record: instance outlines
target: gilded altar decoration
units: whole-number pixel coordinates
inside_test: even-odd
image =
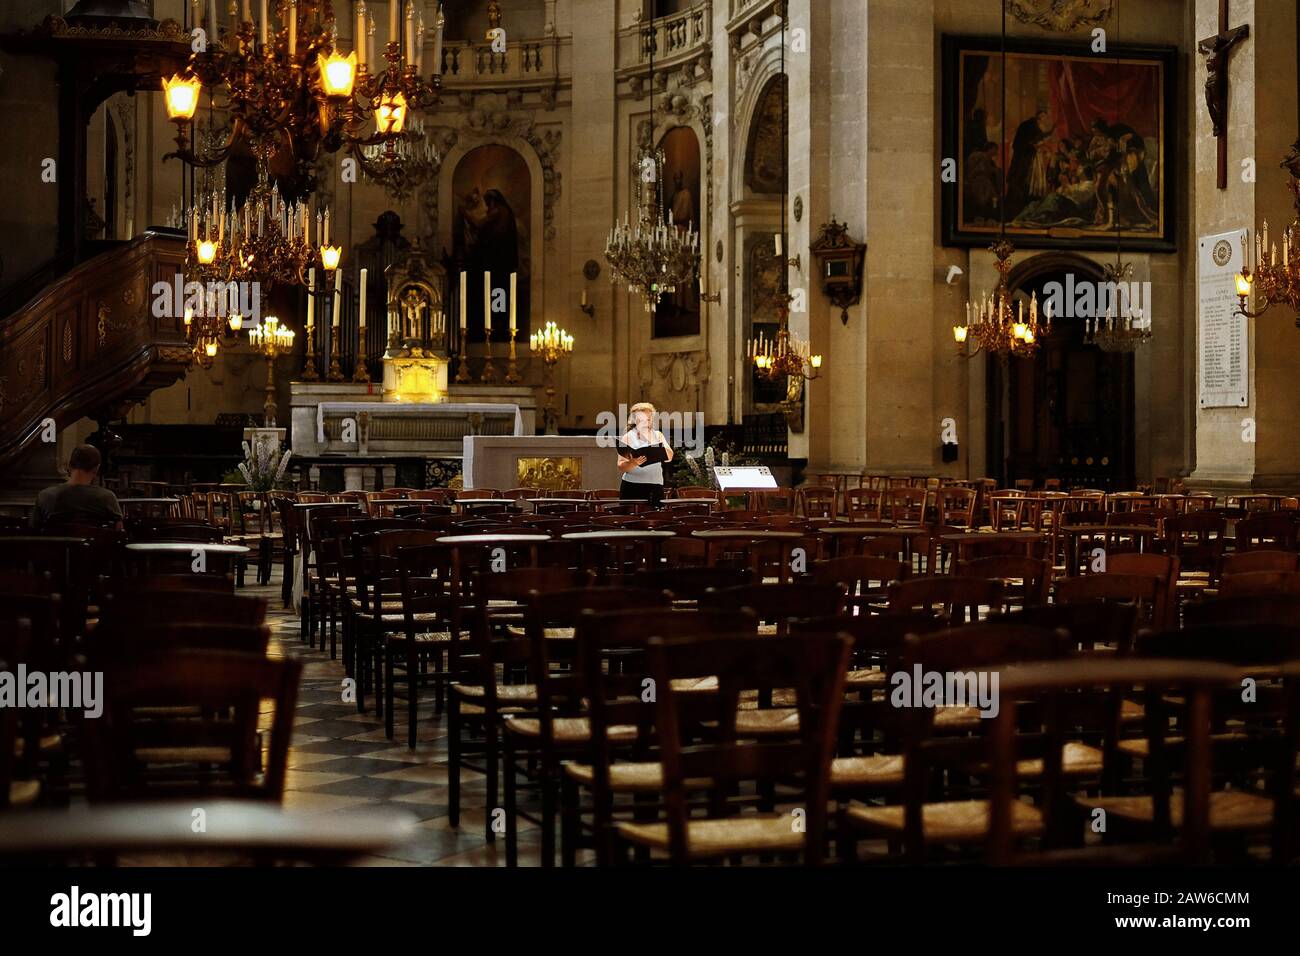
[[[1113,0],[1009,0],[1007,11],[1022,23],[1035,25],[1054,32],[1069,32],[1077,29],[1096,26],[1106,21],[1111,16]]]
[[[522,487],[533,487],[545,490],[577,490],[582,488],[582,458],[574,456],[547,456],[545,457],[521,457],[517,459],[517,486]]]

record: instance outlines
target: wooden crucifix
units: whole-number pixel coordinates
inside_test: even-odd
[[[1219,189],[1227,189],[1227,133],[1226,124],[1228,105],[1228,58],[1234,47],[1249,35],[1249,24],[1244,24],[1235,28],[1228,28],[1228,0],[1219,0],[1218,11],[1218,34],[1198,41],[1198,52],[1206,57],[1207,75],[1205,83],[1205,98],[1217,143],[1217,185]]]

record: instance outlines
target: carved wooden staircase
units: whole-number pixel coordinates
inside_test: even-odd
[[[0,476],[13,471],[20,459],[42,441],[48,418],[60,429],[87,416],[102,423],[122,417],[132,404],[142,401],[152,390],[170,385],[184,375],[192,358],[181,317],[173,314],[155,315],[153,286],[160,281],[171,285],[184,263],[184,240],[178,237],[150,232],[82,262],[50,281],[10,315],[0,311]]]

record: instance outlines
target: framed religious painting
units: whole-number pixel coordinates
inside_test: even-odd
[[[1005,41],[1005,116],[1003,108],[1003,58],[1000,38],[943,37],[943,158],[956,161],[940,169],[944,245],[986,245],[994,240],[1004,217],[1007,236],[1020,248],[1114,249],[1118,232],[1129,250],[1171,251],[1175,249],[1176,170],[1175,143],[1177,52],[1175,48],[1110,45],[1104,54],[1092,52],[1090,42]]]

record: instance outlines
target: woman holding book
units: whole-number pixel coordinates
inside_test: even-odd
[[[662,466],[659,460],[649,461],[650,455],[620,455],[617,463],[622,476],[620,484],[620,496],[621,500],[646,501],[657,507],[662,500],[664,482]],[[662,433],[653,427],[658,413],[652,404],[643,402],[632,406],[629,424],[633,427],[622,438],[622,444],[631,449],[662,447],[662,461],[672,461],[673,451]]]

